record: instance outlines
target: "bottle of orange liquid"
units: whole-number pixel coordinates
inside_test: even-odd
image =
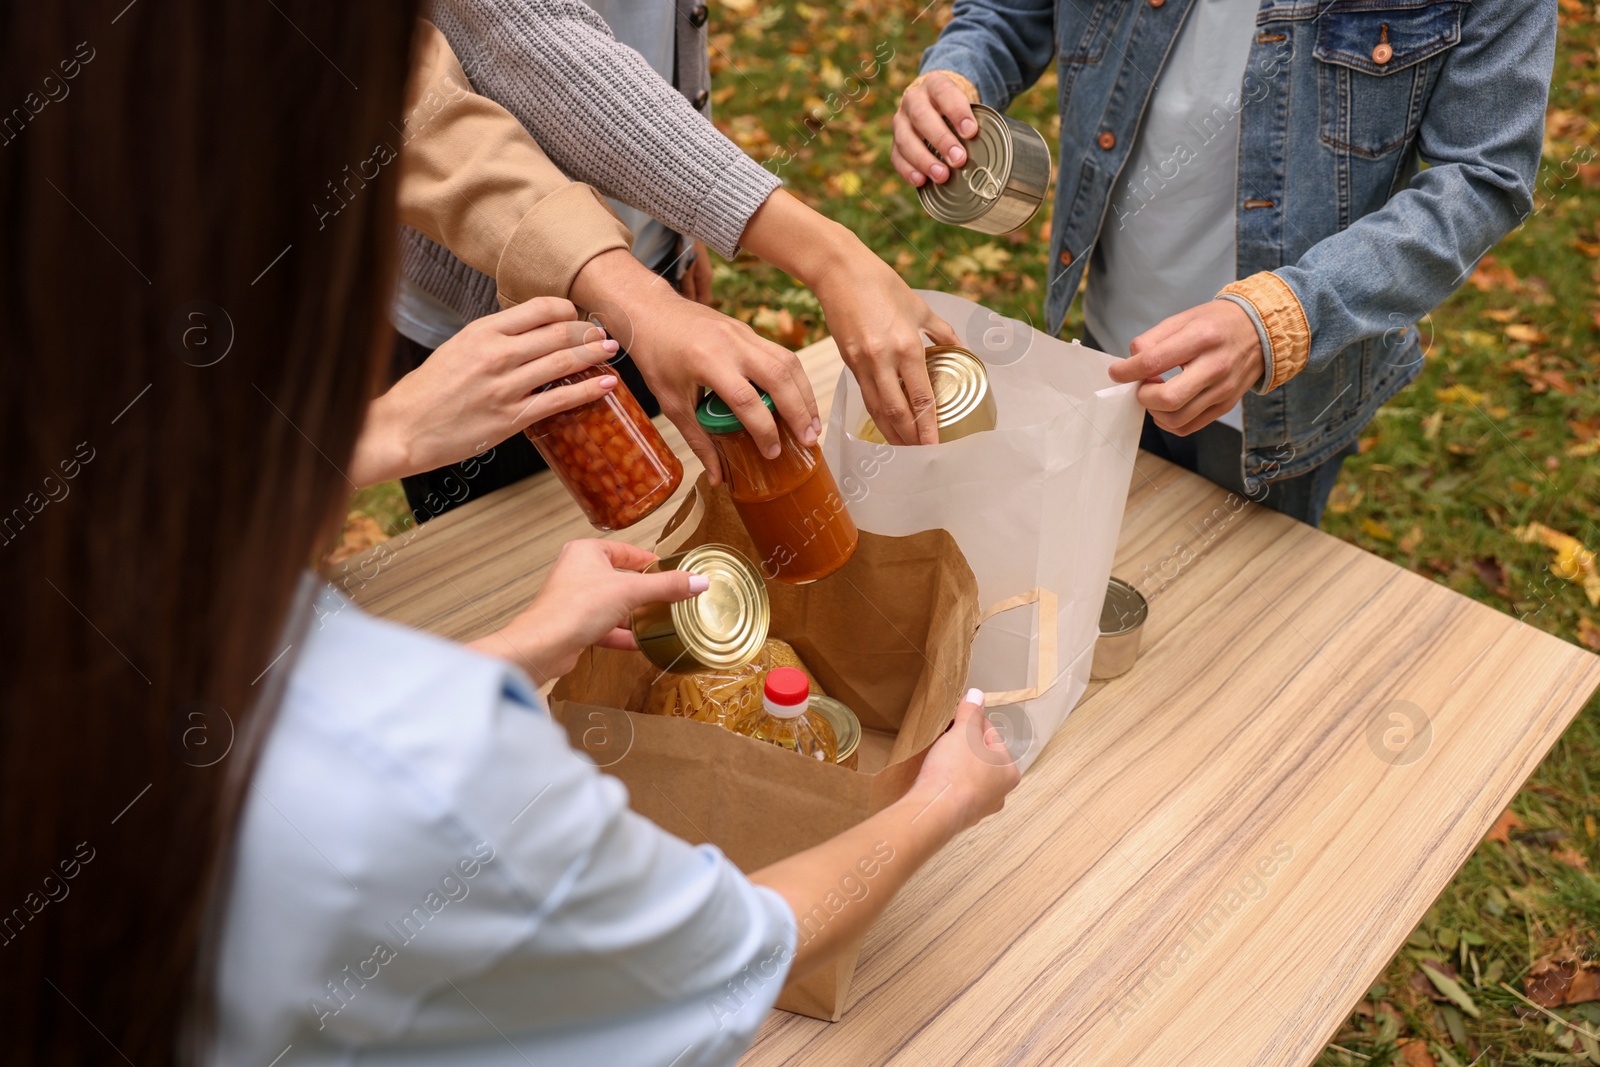
[[[837,741],[833,728],[821,714],[810,710],[810,685],[805,673],[794,667],[778,667],[769,672],[764,680],[763,709],[749,716],[740,726],[740,731],[759,740],[778,745],[807,757],[830,763],[837,762]]]

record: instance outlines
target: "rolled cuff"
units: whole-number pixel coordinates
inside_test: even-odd
[[[920,74],[907,85],[906,92],[923,83],[933,75],[941,75],[947,78],[961,90],[971,104],[981,103],[980,93],[974,83],[962,74],[952,70],[930,69]]]
[[[1303,308],[1291,287],[1279,275],[1264,271],[1232,283],[1217,294],[1218,299],[1228,299],[1244,308],[1256,326],[1261,340],[1265,373],[1255,392],[1266,393],[1278,388],[1305,368],[1309,358],[1311,343],[1310,329]]]
[[[592,258],[606,251],[631,248],[631,232],[611,211],[593,188],[581,183],[572,183],[544,197],[522,217],[504,247],[495,271],[500,307],[505,308],[539,296],[568,296],[575,277]]]

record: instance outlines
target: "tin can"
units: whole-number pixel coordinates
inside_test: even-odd
[[[927,368],[936,406],[939,443],[946,443],[980,432],[994,429],[997,424],[997,410],[984,362],[966,348],[953,345],[936,345],[926,349]],[[858,439],[875,443],[887,443],[870,416],[855,435]]]
[[[858,767],[858,749],[862,734],[859,719],[850,708],[834,698],[813,693],[810,698],[809,708],[824,717],[833,729],[837,743],[838,757],[835,763],[853,770]]]
[[[974,139],[963,142],[969,158],[960,168],[951,167],[951,178],[941,185],[928,180],[917,191],[925,211],[936,220],[993,235],[1007,234],[1030,222],[1048,192],[1051,173],[1050,151],[1043,136],[1030,126],[979,103],[971,107],[979,131]]]
[[[1112,576],[1099,620],[1099,636],[1094,647],[1090,673],[1091,680],[1106,680],[1120,676],[1132,668],[1139,654],[1142,628],[1148,617],[1148,602],[1130,583]]]
[[[632,629],[640,649],[652,663],[663,670],[681,673],[738,667],[752,661],[764,647],[770,624],[770,607],[765,586],[753,564],[740,551],[725,545],[707,544],[653,562],[646,571],[684,570],[704,576],[710,583],[707,590],[684,601],[644,605],[632,613]]]

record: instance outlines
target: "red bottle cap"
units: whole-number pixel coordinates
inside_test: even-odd
[[[777,667],[766,675],[764,686],[765,702],[771,712],[782,716],[786,710],[789,718],[808,706],[810,690],[809,681],[803,671],[793,667]]]

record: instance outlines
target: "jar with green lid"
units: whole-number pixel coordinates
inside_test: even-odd
[[[740,420],[717,394],[709,392],[696,409],[697,422],[706,430],[716,450],[733,502],[756,548],[762,577],[792,584],[804,584],[836,572],[854,554],[859,534],[818,445],[802,446],[781,418],[776,419],[782,449],[775,459],[767,459]],[[759,395],[768,409],[776,414],[771,397],[763,391]]]

